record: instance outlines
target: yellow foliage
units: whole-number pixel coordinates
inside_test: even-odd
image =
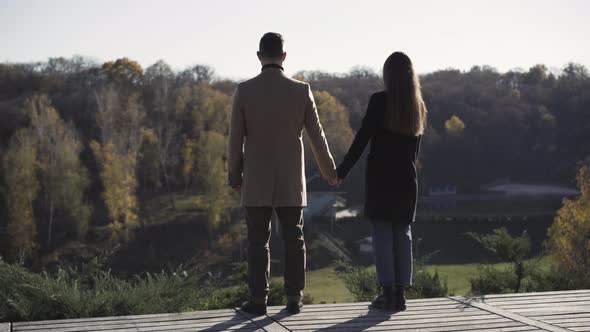
[[[330,149],[336,161],[340,160],[347,151],[354,137],[354,133],[350,126],[349,113],[344,105],[335,97],[326,91],[313,91],[314,97],[319,117],[329,144]],[[308,154],[307,161],[309,167],[314,167],[311,161],[311,154]]]
[[[136,158],[132,155],[124,155],[115,151],[113,143],[108,143],[103,147],[97,141],[92,141],[90,145],[100,166],[100,175],[104,189],[102,194],[104,201],[109,213],[109,217],[111,221],[111,228],[115,237],[123,230],[125,232],[138,226],[138,215],[137,217],[138,204],[136,196],[137,182],[135,174]]]
[[[12,253],[23,259],[30,255],[36,246],[36,226],[34,221],[33,208],[33,202],[37,195],[39,188],[39,184],[37,180],[37,150],[35,146],[34,141],[27,130],[21,129],[15,135],[12,140],[9,148],[4,157],[4,174],[7,194],[5,195],[8,214],[7,232],[10,236]]]
[[[222,134],[226,134],[228,130],[232,102],[231,97],[204,84],[200,84],[195,87],[193,93],[193,104],[192,115],[194,123],[193,128],[193,133],[196,138],[204,131],[213,131]]]
[[[192,173],[194,168],[195,160],[194,151],[196,147],[196,142],[190,138],[183,136],[183,144],[181,149],[182,163],[183,161],[182,168],[182,173],[185,180],[185,188],[190,181]]]
[[[128,58],[124,57],[116,60],[117,61],[110,61],[103,64],[102,69],[112,80],[119,82],[123,82],[135,84],[139,82],[143,74],[143,70],[140,64],[137,62]]]
[[[458,116],[454,115],[452,115],[452,116],[449,120],[445,121],[445,128],[448,134],[458,136],[462,134],[465,128],[465,124],[464,123]]]
[[[580,197],[573,199],[564,199],[562,208],[558,212],[556,217],[552,225],[549,230],[549,242],[551,255],[559,266],[567,271],[576,272],[590,272],[590,165],[584,165],[579,170],[576,179],[581,193]]]
[[[226,181],[226,172],[224,159],[226,142],[227,138],[223,135],[212,131],[203,132],[197,146],[196,164],[199,171],[197,178],[202,187],[204,192],[203,201],[208,213],[209,225],[210,230],[215,229],[222,220],[224,210],[231,206],[231,193]]]

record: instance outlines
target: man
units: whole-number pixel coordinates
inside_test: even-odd
[[[284,74],[282,65],[286,57],[283,47],[283,37],[277,33],[266,33],[260,40],[258,55],[262,68],[259,75],[238,85],[234,95],[228,147],[228,170],[229,184],[241,193],[241,205],[245,207],[248,231],[248,275],[251,300],[243,304],[242,309],[250,314],[261,315],[266,314],[266,305],[269,289],[270,257],[269,244],[272,212],[275,211],[280,221],[285,248],[285,263],[284,280],[288,312],[295,314],[300,312],[303,306],[301,300],[305,282],[305,248],[302,210],[306,203],[306,185],[302,136],[303,128],[307,132],[310,144],[322,176],[333,186],[338,181],[334,163],[319,119],[314,100],[309,84],[292,79]]]

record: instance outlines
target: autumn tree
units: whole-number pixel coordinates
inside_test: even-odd
[[[195,153],[196,145],[194,140],[184,135],[182,139],[181,157],[182,159],[182,173],[184,181],[184,192],[186,193],[190,184],[193,172],[195,165]]]
[[[35,143],[38,151],[37,155],[43,204],[47,217],[47,244],[51,244],[56,211],[60,211],[65,217],[66,226],[79,238],[86,234],[91,209],[84,199],[84,192],[89,183],[86,169],[81,165],[79,157],[82,147],[79,137],[73,125],[64,123],[47,95],[36,95],[28,99],[26,106],[26,110],[30,118],[30,128],[31,136],[35,138]]]
[[[101,132],[101,142],[91,141],[91,147],[100,167],[100,176],[104,190],[102,195],[109,213],[111,234],[111,239],[116,241],[129,238],[132,234],[132,230],[138,226],[138,203],[136,194],[137,186],[136,168],[142,141],[142,129],[141,125],[145,116],[139,95],[134,94],[123,100],[113,86],[108,86],[94,92],[97,105],[97,111],[96,120]]]
[[[326,91],[314,91],[314,97],[320,120],[324,130],[332,154],[336,162],[340,161],[348,150],[351,143],[354,137],[354,134],[350,126],[349,117],[349,113],[345,106],[335,97]],[[306,169],[315,171],[317,167],[313,159],[313,154],[307,152],[306,157]],[[309,144],[306,136],[305,140],[306,150],[310,152]]]
[[[185,114],[185,118],[188,123],[187,130],[189,133],[185,135],[183,140],[182,155],[183,160],[182,167],[185,180],[185,185],[190,182],[189,177],[193,179],[195,184],[199,184],[202,177],[210,171],[206,168],[201,168],[204,164],[198,162],[198,159],[202,157],[197,149],[205,143],[202,139],[207,133],[213,132],[226,137],[228,131],[231,102],[231,97],[204,84],[200,84],[189,87],[185,87],[177,94],[176,105],[176,112]]]
[[[34,216],[33,207],[33,203],[37,196],[39,188],[39,184],[37,180],[37,150],[35,146],[35,141],[28,130],[21,129],[12,137],[8,149],[3,157],[4,175],[4,180],[6,187],[5,199],[7,210],[7,232],[10,239],[11,254],[22,262],[26,257],[30,256],[34,249],[37,247],[36,238],[37,231]]]
[[[579,168],[576,178],[581,195],[573,199],[564,199],[563,204],[548,232],[549,237],[548,241],[551,255],[558,266],[568,272],[581,273],[586,275],[590,274],[590,165],[587,163]]]
[[[174,208],[175,205],[172,193],[172,187],[174,180],[174,174],[173,170],[179,161],[178,157],[180,148],[180,133],[182,116],[175,112],[174,97],[175,90],[174,77],[174,73],[168,64],[161,60],[147,68],[144,77],[145,85],[145,93],[144,97],[148,98],[149,104],[146,108],[149,122],[154,134],[154,139],[149,141],[155,148],[154,155],[157,159],[158,164],[157,171],[157,179],[156,183],[159,188],[160,185],[159,178],[163,179],[171,204]]]
[[[140,64],[137,62],[128,58],[124,57],[116,60],[107,62],[102,65],[102,70],[110,80],[110,81],[118,84],[122,86],[134,86],[138,85],[141,81],[143,73],[143,70]]]
[[[226,180],[225,157],[225,150],[227,139],[224,135],[213,131],[208,131],[203,133],[196,148],[196,162],[197,168],[202,171],[198,173],[197,180],[201,186],[202,190],[202,195],[201,202],[207,213],[209,234],[211,241],[213,232],[223,220],[224,213],[227,208],[231,207],[231,194]]]
[[[189,133],[183,137],[181,150],[182,164],[182,172],[185,182],[185,191],[191,183],[199,190],[199,205],[207,211],[208,228],[210,237],[219,223],[223,221],[225,211],[231,204],[232,197],[227,185],[225,164],[226,142],[227,137],[231,104],[231,97],[217,90],[206,84],[201,84],[182,86],[176,98],[176,108],[178,113],[185,114]]]
[[[444,123],[446,131],[449,135],[456,136],[461,136],[465,128],[465,125],[463,121],[456,115],[452,115],[451,118]]]
[[[212,79],[214,75],[214,71],[211,67],[204,65],[195,65],[188,68],[183,71],[178,75],[180,80],[183,81],[193,83],[209,83]]]
[[[332,152],[335,158],[340,159],[344,156],[353,140],[354,134],[350,126],[349,117],[349,113],[345,106],[335,97],[326,91],[314,91],[314,96],[320,119],[328,140]]]

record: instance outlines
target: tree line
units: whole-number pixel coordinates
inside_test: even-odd
[[[99,64],[82,57],[52,58],[43,63],[0,63],[0,151],[2,155],[0,215],[1,255],[22,260],[72,239],[84,239],[90,227],[105,227],[113,243],[133,238],[133,230],[143,224],[142,211],[145,202],[156,195],[166,197],[171,207],[175,206],[175,193],[199,194],[199,206],[205,211],[210,231],[228,219],[237,197],[226,187],[225,154],[232,95],[237,82],[216,77],[212,68],[198,64],[177,72],[162,60],[144,69],[132,59],[124,58]],[[559,74],[551,73],[544,65],[501,73],[490,67],[474,67],[468,71],[446,69],[421,76],[424,97],[429,109],[428,126],[420,159],[420,183],[424,191],[429,185],[456,184],[461,191],[477,190],[481,185],[499,178],[527,181],[573,182],[579,163],[590,155],[590,79],[584,66],[570,62]],[[380,75],[360,66],[344,74],[302,71],[293,76],[311,83],[321,119],[337,163],[342,158],[362,120],[370,94],[383,88]],[[362,162],[343,186],[352,195],[362,196]],[[317,173],[309,152],[306,161],[308,174]]]
[[[3,256],[24,261],[35,256],[38,250],[47,251],[68,240],[84,240],[90,226],[103,227],[108,233],[109,241],[116,243],[133,238],[133,230],[143,224],[142,209],[146,201],[157,196],[165,196],[170,206],[175,207],[175,193],[198,195],[198,206],[205,211],[210,233],[221,223],[230,219],[231,207],[236,205],[236,197],[227,186],[225,158],[233,91],[237,82],[215,79],[213,69],[199,64],[175,73],[163,60],[144,69],[135,61],[125,58],[98,64],[80,56],[69,59],[53,58],[46,62],[23,64],[0,64],[0,147],[2,155],[1,179],[2,201],[0,205],[2,244],[0,249]],[[340,134],[331,140],[336,150],[342,154],[352,135],[345,107],[327,91],[314,91],[327,130]]]

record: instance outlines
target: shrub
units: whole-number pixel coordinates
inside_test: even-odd
[[[91,269],[83,271],[60,269],[54,276],[47,273],[33,273],[21,266],[8,264],[0,261],[0,321],[16,321],[62,319],[159,313],[227,308],[239,306],[244,301],[248,299],[248,289],[245,282],[240,282],[238,286],[224,285],[196,269],[189,272],[179,269],[173,272],[163,272],[156,274],[145,274],[128,281],[116,278],[110,272]],[[282,282],[270,284],[269,305],[283,304],[285,300]],[[238,278],[243,278],[244,274],[238,274]]]
[[[344,267],[338,274],[338,275],[343,281],[346,287],[354,297],[354,301],[360,302],[369,301],[378,293],[379,287],[377,279],[376,272],[374,267],[368,268],[357,266],[349,266]]]
[[[564,271],[553,266],[550,271],[535,271],[531,276],[528,286],[528,291],[554,291],[578,289],[590,289],[590,274],[580,272]]]
[[[448,286],[446,277],[441,280],[437,270],[433,273],[428,272],[426,269],[426,264],[422,261],[415,261],[414,266],[413,285],[407,290],[407,298],[423,298],[442,297],[448,295]]]
[[[511,267],[507,270],[501,271],[494,270],[491,266],[481,269],[480,276],[475,278],[470,279],[471,287],[471,291],[478,294],[512,292],[521,292],[523,287],[523,281],[530,274],[531,268],[525,265],[525,259],[530,253],[530,240],[525,230],[520,237],[514,237],[509,234],[505,227],[494,229],[492,234],[482,235],[475,233],[466,233],[470,236],[485,248],[494,253],[503,261],[511,263]]]
[[[339,268],[338,276],[344,281],[345,286],[351,293],[354,297],[355,301],[361,302],[370,300],[379,292],[380,288],[377,279],[376,271],[374,267],[369,268],[357,266],[346,265]],[[414,262],[414,266],[413,285],[408,289],[407,294],[408,298],[425,298],[446,296],[448,292],[447,280],[439,277],[438,271],[431,273],[427,271],[425,262],[421,260]]]
[[[508,293],[512,292],[515,287],[516,281],[516,276],[511,270],[498,270],[490,266],[479,266],[479,275],[468,279],[471,286],[471,293],[476,294],[489,294]]]
[[[314,298],[310,295],[305,293],[302,299],[302,303],[307,305],[308,304],[313,304],[314,302]]]

